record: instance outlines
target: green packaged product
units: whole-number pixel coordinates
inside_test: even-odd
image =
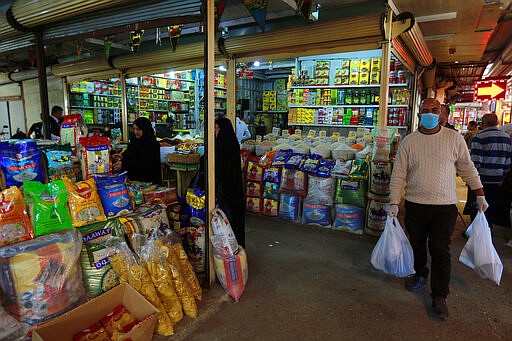
[[[46,185],[36,181],[26,181],[23,183],[24,187],[24,194],[27,207],[33,222],[35,237],[59,231],[73,228],[73,226],[67,204],[68,199],[68,195],[65,184],[62,180],[57,180]]]
[[[366,202],[367,180],[345,180],[338,177],[335,193],[335,204],[348,204],[353,205],[364,208],[366,206]]]
[[[110,261],[110,257],[114,255],[116,246],[125,240],[118,219],[112,219],[105,222],[94,223],[80,228],[83,243],[80,258],[82,268],[84,285],[89,296],[94,297],[99,295],[109,290],[119,284],[119,277],[112,268]]]

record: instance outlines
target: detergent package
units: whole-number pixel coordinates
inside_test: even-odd
[[[34,181],[24,181],[24,187],[25,201],[34,225],[35,237],[67,229],[74,228],[67,205],[68,195],[65,184],[62,180],[57,180],[48,184],[44,184]]]
[[[109,218],[124,214],[131,213],[131,204],[127,186],[126,184],[127,172],[122,173],[113,175],[109,174],[94,174],[93,177],[97,185],[99,194],[103,207],[105,215]]]
[[[106,218],[94,179],[89,179],[81,182],[73,183],[69,178],[63,178],[69,196],[68,199],[68,204],[72,220],[75,227],[79,227],[93,222],[106,220]]]
[[[61,145],[53,144],[53,145],[41,147],[41,150],[45,157],[46,165],[46,169],[48,181],[52,181],[61,179],[62,177],[66,176],[73,180],[75,179],[75,176],[71,158],[72,154],[71,148],[69,144]]]
[[[110,143],[108,137],[93,136],[91,137],[83,137],[79,139],[80,143],[82,146],[81,160],[82,168],[82,175],[85,180],[93,174],[102,174],[109,173],[111,168],[110,159]]]
[[[76,228],[47,235],[28,241],[0,248],[0,273],[1,277],[0,286],[3,296],[3,303],[6,309],[20,321],[30,324],[36,324],[46,321],[71,309],[82,301],[85,293],[82,284],[82,276],[78,259],[82,245],[82,237]]]
[[[17,187],[13,186],[5,190],[0,193],[0,246],[6,245],[34,238],[34,234],[33,227],[27,212],[22,194]]]
[[[23,140],[24,141],[18,141],[0,142],[0,166],[4,174],[6,182],[6,187],[16,186],[21,187],[24,181],[35,181],[44,182],[44,170],[41,163],[41,154],[37,146],[36,142]]]

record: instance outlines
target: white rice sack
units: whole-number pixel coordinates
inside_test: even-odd
[[[332,206],[334,202],[335,180],[334,178],[324,178],[312,176],[309,176],[308,181],[308,193],[305,201],[308,203],[321,205]]]

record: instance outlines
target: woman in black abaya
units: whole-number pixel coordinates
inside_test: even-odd
[[[240,147],[232,124],[229,119],[223,117],[215,120],[215,163],[216,185],[216,195],[219,206],[225,213],[229,220],[239,245],[245,248],[245,228],[244,205],[244,198],[241,169],[240,152]]]
[[[127,148],[122,154],[118,154],[114,157],[121,158],[113,166],[115,170],[127,171],[127,178],[134,181],[150,182],[156,184],[161,184],[160,146],[156,139],[154,131],[150,120],[144,117],[139,117],[134,121],[133,128],[134,136],[131,138]]]

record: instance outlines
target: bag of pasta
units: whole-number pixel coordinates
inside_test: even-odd
[[[120,281],[129,283],[132,287],[144,297],[159,310],[157,317],[156,333],[165,336],[173,335],[174,331],[172,322],[163,304],[158,295],[151,278],[146,268],[140,265],[126,243],[121,243],[116,249],[116,254],[111,257],[111,265],[120,278]]]
[[[106,220],[103,207],[93,178],[75,183],[66,177],[62,179],[65,184],[68,194],[68,205],[73,223],[74,227],[80,227],[87,224]]]
[[[147,268],[148,272],[167,313],[174,325],[183,318],[183,313],[181,300],[175,289],[173,282],[173,274],[165,257],[161,252],[154,239],[151,239],[142,247],[140,255],[143,262]]]

